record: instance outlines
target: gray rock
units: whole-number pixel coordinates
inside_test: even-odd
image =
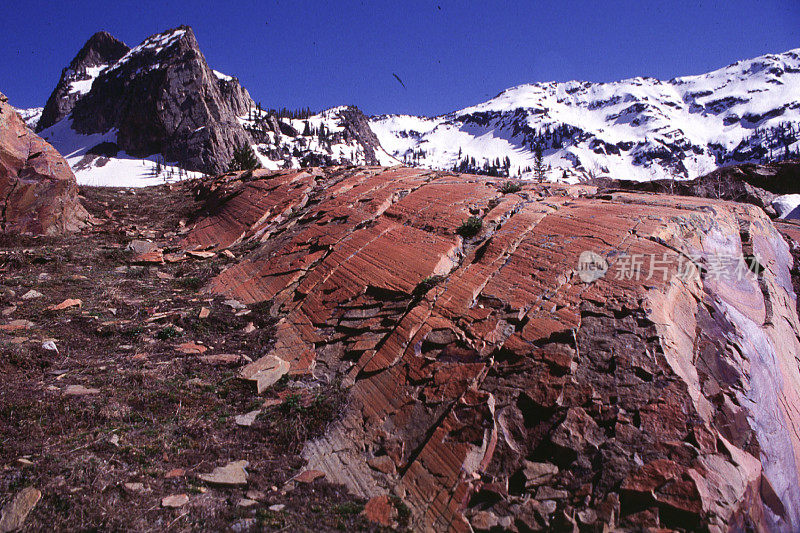
[[[155,243],[149,241],[141,240],[133,240],[127,245],[126,250],[138,254],[143,254],[151,252],[159,248]]]
[[[28,515],[41,498],[41,492],[33,487],[28,487],[19,492],[10,502],[5,505],[0,516],[0,533],[7,533],[21,529]]]
[[[247,92],[235,79],[221,81],[208,66],[190,27],[182,26],[148,38],[130,54],[100,74],[87,94],[76,102],[73,111],[73,126],[80,134],[98,133],[118,128],[117,142],[118,148],[136,156],[161,154],[169,161],[178,161],[184,168],[210,173],[217,173],[226,170],[234,149],[239,144],[253,142],[237,119],[237,114],[244,114],[254,105]]]
[[[21,297],[24,300],[28,300],[35,299],[43,297],[43,294],[35,290],[32,289],[27,292]]]
[[[234,461],[223,467],[218,467],[208,474],[200,474],[199,477],[202,481],[216,485],[231,486],[246,485],[248,475],[245,468],[249,463],[246,461]]]
[[[125,55],[131,49],[126,45],[106,32],[102,31],[95,34],[89,39],[67,67],[63,70],[58,84],[48,99],[36,128],[37,132],[51,126],[69,115],[76,103],[82,95],[80,91],[75,91],[72,84],[77,81],[85,81],[93,78],[87,70],[114,63]]]

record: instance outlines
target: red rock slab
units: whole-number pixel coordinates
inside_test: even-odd
[[[310,179],[291,172],[232,177],[207,185],[215,214],[189,234],[195,245],[219,244],[234,235],[256,245],[210,283],[209,291],[248,303],[268,300],[279,321],[270,355],[288,362],[295,377],[341,378],[350,387],[346,412],[320,437],[307,443],[303,453],[311,468],[369,500],[402,493],[415,529],[468,531],[485,524],[537,523],[539,528],[567,528],[572,517],[588,527],[628,530],[668,528],[793,530],[800,522],[800,436],[789,428],[800,426],[799,326],[789,272],[791,261],[788,247],[769,219],[757,208],[713,200],[627,193],[596,194],[591,186],[530,184],[514,195],[501,195],[499,179],[414,169],[306,169]],[[712,262],[724,255],[741,262],[747,254],[757,255],[764,271],[737,280],[710,276]],[[580,255],[588,250],[603,258],[609,269],[595,281],[585,282],[578,271]],[[557,466],[542,485],[519,483],[530,458]],[[458,226],[468,215],[482,217],[482,232],[468,240],[457,235]],[[260,183],[261,190],[280,191],[274,199],[236,200],[237,194]],[[288,216],[274,216],[274,208],[286,213],[292,183],[304,190]],[[679,265],[688,258],[701,267],[699,277],[681,277]],[[637,273],[630,270],[632,257],[644,258]],[[243,222],[212,220],[224,213]]]
[[[198,344],[194,342],[187,342],[176,346],[176,350],[184,354],[190,355],[194,355],[201,354],[207,351],[208,347]]]
[[[388,496],[384,495],[371,498],[366,504],[362,513],[367,520],[373,523],[386,527],[391,527],[397,514]]]

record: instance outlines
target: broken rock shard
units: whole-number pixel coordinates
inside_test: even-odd
[[[341,380],[350,386],[345,411],[321,436],[304,444],[307,468],[367,499],[398,494],[410,510],[412,528],[463,531],[485,527],[566,528],[578,523],[608,529],[686,528],[722,531],[743,529],[790,531],[800,529],[800,389],[798,326],[789,247],[761,208],[717,200],[624,192],[598,193],[594,186],[522,183],[521,190],[503,195],[501,179],[408,168],[350,167],[226,175],[198,186],[211,215],[198,221],[182,242],[185,249],[222,249],[245,242],[234,263],[212,280],[205,290],[246,305],[262,301],[278,321],[268,354],[244,368],[242,376],[268,386],[284,374]],[[696,257],[702,266],[718,255],[743,260],[746,251],[758,256],[761,270],[739,277],[678,275],[682,257]],[[663,259],[658,275],[619,273],[630,256]],[[471,216],[481,219],[481,233],[467,240],[458,235],[459,226]]]

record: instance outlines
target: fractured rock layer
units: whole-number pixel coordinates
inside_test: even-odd
[[[54,235],[77,230],[84,225],[88,218],[88,214],[78,201],[76,180],[68,164],[53,147],[31,131],[17,113],[7,102],[7,98],[0,92],[0,232],[45,234]]]
[[[789,248],[767,216],[758,207],[713,200],[621,192],[600,194],[589,186],[526,184],[516,193],[502,194],[500,179],[411,169],[360,168],[229,174],[201,187],[209,210],[182,243],[187,248],[224,248],[242,243],[243,258],[213,280],[207,290],[247,303],[268,301],[278,320],[275,342],[266,356],[288,362],[290,375],[342,380],[350,387],[348,408],[323,436],[305,445],[308,467],[366,497],[399,496],[411,508],[414,527],[429,530],[587,528],[636,530],[653,527],[722,531],[744,529],[787,531],[800,529],[800,391],[798,322]],[[584,276],[578,265],[584,251],[597,253],[595,264],[609,269]],[[470,217],[482,219],[476,236],[463,238],[458,227]],[[266,365],[257,360],[243,373],[251,375]]]

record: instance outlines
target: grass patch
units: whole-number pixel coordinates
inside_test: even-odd
[[[439,275],[432,275],[426,277],[418,283],[413,292],[414,296],[421,296],[427,293],[431,289],[443,281],[446,277]]]
[[[522,187],[521,184],[516,181],[505,181],[499,190],[503,194],[508,194],[515,193],[521,190]]]
[[[174,338],[180,335],[179,331],[173,326],[167,326],[156,333],[156,338],[160,340],[166,340]]]
[[[187,289],[193,290],[197,290],[203,287],[206,281],[199,277],[193,276],[189,276],[178,279],[178,282],[181,286]]]
[[[473,237],[479,233],[482,227],[482,219],[479,217],[471,216],[461,224],[457,230],[457,233],[463,237],[468,238]]]
[[[347,391],[337,382],[318,394],[309,404],[303,406],[302,397],[298,394],[289,395],[284,402],[275,408],[282,416],[271,416],[269,410],[263,413],[258,417],[269,426],[270,433],[277,434],[276,443],[280,443],[280,447],[287,451],[297,453],[307,440],[315,438],[322,434],[330,423],[339,417],[345,404]]]

